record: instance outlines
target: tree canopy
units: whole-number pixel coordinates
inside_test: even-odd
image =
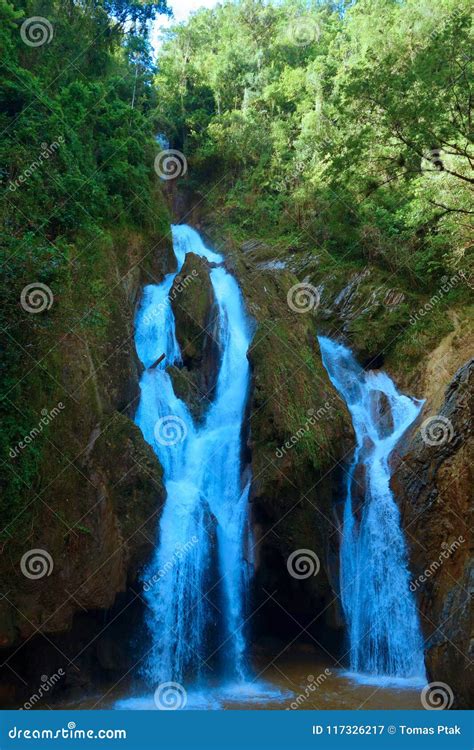
[[[7,453],[38,421],[38,401],[61,367],[47,354],[54,344],[49,339],[49,331],[68,330],[76,325],[95,330],[103,326],[107,311],[103,282],[105,252],[120,229],[153,233],[164,219],[154,169],[157,95],[153,86],[153,68],[146,28],[157,12],[168,13],[165,0],[158,2],[91,0],[0,0],[0,47],[3,55],[0,76],[0,172],[2,180],[2,226],[0,236],[0,263],[3,295],[0,317],[2,356],[0,364],[2,428],[0,439],[0,456],[4,462],[3,480],[9,489],[2,494],[6,518],[16,516],[16,506],[37,473],[39,444],[22,453],[14,465]],[[22,292],[31,284],[47,285],[57,303],[42,315],[29,314],[21,307]]]
[[[323,0],[310,5],[302,0],[283,0],[275,4],[258,0],[235,0],[195,14],[188,23],[173,29],[159,54],[156,84],[160,102],[157,117],[161,128],[187,155],[196,188],[203,191],[218,180],[230,217],[245,227],[274,224],[278,231],[304,228],[318,243],[323,243],[337,253],[374,259],[393,270],[407,268],[414,284],[428,284],[454,266],[466,267],[472,216],[472,26],[469,3],[465,0],[365,0],[344,4]]]

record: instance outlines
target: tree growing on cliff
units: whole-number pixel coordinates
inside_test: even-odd
[[[187,24],[174,28],[160,53],[156,83],[160,98],[158,118],[176,145],[186,151],[197,190],[221,179],[220,195],[225,197],[227,215],[240,225],[271,228],[278,234],[304,231],[335,254],[359,260],[371,259],[392,272],[404,266],[413,284],[429,287],[454,267],[467,268],[472,213],[473,152],[472,135],[472,20],[467,0],[440,0],[435,6],[427,0],[359,0],[355,3],[321,2],[310,6],[298,0],[264,3],[259,0],[238,0],[196,13]]]

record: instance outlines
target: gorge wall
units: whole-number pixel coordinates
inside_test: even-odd
[[[276,611],[270,615],[276,633],[294,616],[301,625],[310,623],[309,632],[322,641],[341,638],[343,625],[337,598],[340,503],[346,493],[342,485],[353,445],[351,425],[344,407],[320,372],[321,359],[313,340],[316,329],[347,343],[366,368],[385,368],[401,390],[425,401],[420,417],[392,455],[393,487],[399,505],[410,558],[411,585],[418,600],[422,621],[428,679],[447,683],[454,694],[452,708],[467,708],[472,687],[472,572],[472,412],[473,390],[469,309],[455,308],[446,315],[447,332],[417,340],[416,321],[423,300],[412,298],[399,288],[391,288],[375,265],[345,276],[338,270],[328,270],[315,254],[281,249],[261,240],[238,241],[230,230],[225,250],[234,265],[252,313],[259,324],[251,357],[254,367],[254,395],[251,421],[254,470],[254,508],[257,530],[262,519],[261,570],[257,570],[257,584],[266,593],[277,591],[270,600]],[[282,568],[290,550],[302,547],[321,552],[323,574],[308,581],[289,581]],[[306,314],[292,314],[287,296],[293,285],[303,282],[318,292],[317,308]],[[306,432],[307,397],[318,417]],[[214,238],[219,235],[211,220],[202,224]],[[466,283],[466,279],[455,274],[450,283]],[[294,350],[304,352],[309,347],[300,364]],[[276,452],[272,437],[277,435],[280,451]],[[277,534],[264,534],[274,523]],[[399,324],[410,313],[408,326]],[[430,300],[426,310],[437,306]]]
[[[7,523],[0,564],[3,597],[0,602],[0,644],[2,656],[2,705],[27,700],[33,686],[41,683],[41,675],[49,675],[62,668],[66,674],[57,687],[58,692],[90,682],[90,675],[104,673],[126,663],[131,654],[120,648],[120,636],[114,644],[113,628],[103,629],[125,609],[127,618],[135,621],[133,609],[141,606],[139,596],[130,589],[153,550],[157,518],[164,498],[160,465],[132,419],[137,404],[139,367],[133,340],[133,318],[143,285],[161,277],[169,261],[170,240],[167,233],[163,238],[124,233],[113,245],[102,248],[100,262],[95,269],[95,286],[85,294],[78,283],[67,298],[56,299],[48,318],[47,337],[40,338],[43,357],[28,392],[29,403],[38,414],[38,423],[11,456],[11,473],[30,450],[38,453],[38,469],[29,486],[21,486],[23,508]],[[99,308],[104,315],[100,326],[87,325],[88,319]],[[45,413],[52,417],[42,426],[39,421]],[[120,633],[120,619],[113,627]]]
[[[424,413],[425,423],[400,448],[393,484],[403,515],[404,527],[411,554],[412,589],[417,592],[426,644],[426,663],[429,680],[446,682],[454,691],[454,707],[468,709],[472,687],[473,623],[471,602],[473,583],[472,548],[472,533],[473,521],[472,488],[473,443],[471,431],[473,398],[474,362],[472,359],[458,369],[445,391],[443,402],[434,415],[429,409]]]
[[[315,653],[327,649],[337,657],[346,651],[343,620],[338,597],[338,555],[344,482],[354,443],[350,416],[323,368],[315,332],[323,331],[347,341],[365,365],[386,367],[400,388],[427,401],[422,419],[439,414],[452,422],[455,437],[439,448],[424,444],[418,425],[394,459],[394,487],[402,511],[414,582],[460,535],[465,539],[417,590],[428,644],[427,665],[430,679],[447,681],[455,693],[455,708],[467,705],[466,659],[470,628],[467,593],[469,584],[468,503],[468,394],[472,392],[471,369],[464,365],[467,348],[465,322],[458,319],[456,333],[413,360],[411,369],[400,366],[403,349],[385,351],[403,295],[396,289],[385,289],[372,268],[328,284],[323,268],[297,252],[283,257],[261,240],[238,241],[195,212],[195,223],[211,237],[210,243],[226,257],[226,267],[238,277],[255,330],[249,356],[252,369],[252,390],[242,449],[253,475],[250,503],[255,542],[255,569],[250,626],[254,651],[268,654],[293,639],[310,644]],[[59,696],[94,679],[100,681],[133,667],[141,651],[136,642],[144,614],[136,577],[151,555],[163,496],[161,468],[132,420],[138,393],[138,366],[133,343],[133,320],[142,285],[170,271],[169,239],[157,246],[147,262],[139,263],[145,249],[143,238],[127,237],[121,247],[109,249],[105,278],[116,286],[112,313],[101,335],[61,336],[60,319],[54,324],[61,343],[57,351],[59,384],[48,396],[48,404],[64,399],[65,406],[48,433],[42,468],[30,491],[35,510],[19,540],[6,544],[1,567],[8,594],[0,603],[0,637],[6,666],[2,701],[14,703],[28,698],[24,681],[31,683],[63,665],[67,675],[58,688]],[[172,304],[185,366],[171,370],[175,388],[199,421],[204,403],[212,397],[218,355],[215,340],[215,308],[207,261],[190,254],[172,290]],[[26,550],[47,549],[55,565],[50,574],[36,581],[21,574],[21,558]],[[318,557],[319,573],[300,580],[289,574],[288,559],[297,550],[312,550]],[[318,290],[318,304],[304,313],[296,309],[292,290],[303,280]],[[435,347],[443,346],[443,369],[436,373],[440,388],[432,388]],[[364,335],[356,325],[361,308],[377,336]],[[125,654],[118,644],[122,641],[133,645]],[[43,406],[45,393],[39,392],[38,404]],[[65,401],[63,388],[73,397]]]

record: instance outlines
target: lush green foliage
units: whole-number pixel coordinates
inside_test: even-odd
[[[467,268],[472,194],[472,137],[470,75],[470,4],[465,0],[363,0],[342,2],[293,0],[228,0],[214,9],[197,12],[188,23],[170,31],[154,68],[145,29],[156,12],[166,12],[166,0],[0,0],[0,46],[2,53],[0,93],[0,175],[2,179],[2,338],[5,342],[1,365],[3,423],[0,444],[8,490],[4,495],[5,514],[15,518],[25,486],[33,486],[44,458],[39,440],[12,462],[8,452],[37,425],[41,408],[55,401],[62,366],[56,344],[73,329],[88,342],[105,335],[112,316],[107,252],[123,247],[124,233],[160,234],[166,221],[153,166],[158,132],[189,158],[188,186],[204,195],[215,216],[243,235],[276,238],[280,247],[309,248],[325,259],[323,271],[336,277],[370,262],[415,296],[419,289],[429,294],[443,275]],[[40,315],[26,313],[19,302],[23,288],[32,282],[48,285],[54,294],[54,306]],[[36,16],[46,20],[44,44],[25,42],[25,23]],[[375,320],[370,331],[363,320],[364,334],[383,340],[387,331]],[[432,331],[420,330],[420,347],[437,338],[441,323]],[[469,288],[453,290],[457,305]]]
[[[325,0],[312,4],[297,0],[268,3],[261,0],[237,0],[196,14],[187,25],[175,28],[161,53],[156,81],[160,97],[160,126],[188,156],[193,187],[204,192],[216,187],[209,196],[213,205],[224,195],[225,219],[256,232],[260,226],[273,227],[276,235],[296,232],[318,248],[325,247],[335,256],[377,263],[393,274],[401,271],[413,286],[428,288],[447,271],[467,265],[472,191],[472,93],[470,89],[471,16],[468,0],[364,0],[342,4]]]
[[[39,421],[41,407],[48,405],[37,401],[54,386],[61,363],[55,361],[54,348],[65,331],[102,330],[109,312],[103,276],[106,253],[122,230],[155,233],[163,229],[163,212],[157,199],[157,178],[153,168],[156,125],[152,116],[158,101],[152,82],[153,69],[143,25],[158,11],[167,11],[165,2],[44,0],[0,1],[0,47],[2,51],[0,126],[0,172],[2,179],[2,204],[1,257],[3,305],[0,318],[3,346],[1,372],[3,422],[0,445],[9,492],[5,499],[11,516],[15,515],[15,498],[34,481],[38,469],[41,440],[34,443],[13,462],[7,454]],[[40,315],[28,313],[20,304],[22,289],[30,283],[47,284],[54,296],[54,306]],[[27,31],[29,18],[44,18],[37,33]]]

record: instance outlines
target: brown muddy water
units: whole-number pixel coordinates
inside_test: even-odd
[[[184,708],[188,710],[224,710],[228,709],[257,710],[315,710],[422,709],[420,698],[422,684],[407,686],[402,680],[395,684],[384,684],[380,682],[364,681],[309,655],[297,653],[282,656],[271,663],[263,662],[255,665],[256,678],[242,685],[222,684],[200,689],[186,688]],[[153,695],[136,683],[122,681],[88,697],[70,701],[54,707],[66,709],[111,709],[134,710],[145,709],[154,710],[158,708]],[[176,699],[182,702],[182,694]]]

